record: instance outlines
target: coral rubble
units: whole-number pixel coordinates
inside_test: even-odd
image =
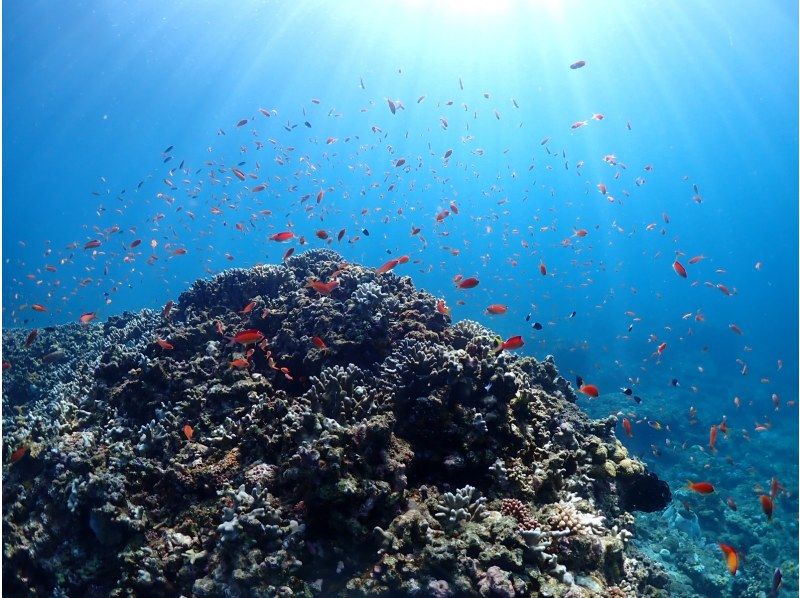
[[[149,311],[124,315],[99,325],[58,327],[42,331],[36,353],[24,345],[26,331],[4,331],[4,358],[11,363],[3,389],[3,439],[7,456],[18,446],[29,447],[25,457],[3,467],[3,589],[11,595],[165,595],[228,596],[348,595],[513,596],[665,595],[666,576],[628,541],[635,532],[630,510],[660,510],[670,502],[670,491],[614,438],[614,418],[591,421],[575,406],[576,396],[550,357],[542,361],[498,351],[494,333],[471,321],[454,324],[436,309],[436,298],[413,287],[410,279],[345,263],[334,251],[316,250],[288,259],[284,265],[230,271],[196,283],[180,297],[169,318]],[[313,279],[340,283],[327,294],[306,285]],[[264,342],[238,342],[236,333],[259,330]],[[37,356],[55,351],[57,346],[65,355],[46,364]],[[172,350],[157,344],[156,338],[169,340]]]

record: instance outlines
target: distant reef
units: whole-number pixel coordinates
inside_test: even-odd
[[[541,596],[667,596],[669,582],[663,570],[628,543],[635,532],[631,510],[655,511],[669,504],[670,490],[615,439],[615,417],[592,421],[575,405],[576,396],[549,356],[543,362],[498,350],[496,334],[472,321],[453,322],[436,298],[414,287],[410,278],[347,263],[335,252],[316,249],[288,259],[285,264],[231,270],[192,285],[166,315],[146,309],[84,326],[78,324],[44,328],[27,348],[28,330],[3,330],[3,583],[6,596]]]

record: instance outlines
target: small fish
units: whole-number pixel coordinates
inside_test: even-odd
[[[252,312],[256,305],[256,301],[250,301],[239,313],[243,314],[247,314],[251,312]]]
[[[676,387],[680,386],[679,385],[679,382],[677,378],[673,378],[672,380],[671,378],[671,386]]]
[[[475,277],[471,277],[462,279],[456,284],[459,289],[470,289],[475,287],[479,285],[479,280]]]
[[[581,384],[579,388],[580,392],[590,397],[595,398],[599,396],[600,392],[597,386],[593,384]]]
[[[21,460],[27,453],[28,449],[28,445],[22,445],[11,453],[9,461],[11,463],[15,463]]]
[[[486,309],[487,314],[495,315],[499,315],[506,314],[508,310],[508,306],[501,304],[490,304]]]
[[[228,341],[228,346],[234,345],[236,343],[246,345],[257,343],[261,341],[265,338],[264,334],[260,331],[256,329],[248,329],[238,333],[232,337],[226,337]]]
[[[326,283],[318,280],[310,280],[306,286],[322,294],[330,294],[333,290],[339,286],[339,282],[337,280],[333,280]]]
[[[500,352],[504,350],[514,350],[520,348],[525,344],[521,336],[517,335],[511,337],[506,340],[501,342],[495,352]]]
[[[772,585],[771,587],[770,596],[773,597],[777,596],[778,591],[782,584],[782,572],[780,568],[776,568],[773,575]]]
[[[38,336],[38,329],[33,329],[28,335],[25,340],[24,347],[29,347],[34,343]]]
[[[709,449],[712,453],[716,451],[716,447],[715,447],[717,439],[718,433],[718,428],[716,425],[712,425],[710,429],[709,438]]]
[[[441,314],[445,315],[449,317],[451,316],[451,312],[450,308],[446,306],[444,299],[438,299],[436,306],[436,311]]]
[[[172,300],[168,300],[164,307],[162,311],[162,317],[165,319],[169,319],[170,314],[172,309],[174,305],[174,303]]]
[[[768,521],[772,519],[774,503],[771,497],[767,495],[761,495],[759,498],[761,505],[763,511],[767,517]]]
[[[243,181],[246,179],[246,175],[240,170],[234,167],[231,167],[231,170],[235,176],[239,179]]]
[[[743,333],[741,329],[737,324],[733,323],[729,324],[729,329],[733,332],[739,335],[742,335]]]
[[[172,344],[165,340],[157,337],[156,341],[158,345],[162,348],[166,350],[171,350],[175,348]]]
[[[582,60],[578,60],[570,65],[570,69],[574,70],[579,69],[585,66],[586,65],[586,61]]]
[[[642,401],[641,397],[635,395],[634,394],[633,399],[637,404],[641,404],[642,402]]]
[[[233,360],[228,364],[230,368],[240,369],[249,368],[250,362],[246,359],[242,358],[238,358]]]
[[[583,384],[584,382],[582,376],[578,375],[576,375],[576,384],[579,389]]]
[[[193,436],[193,428],[188,424],[187,424],[183,426],[182,430],[185,436],[188,441],[191,441]]]
[[[726,501],[727,506],[732,510],[737,512],[738,508],[734,500],[730,497],[728,497]]]
[[[391,270],[395,267],[400,263],[398,258],[393,258],[385,263],[374,271],[377,274],[382,274],[387,272]]]
[[[542,330],[543,327],[541,323],[537,322],[536,322],[531,326],[536,330]]]
[[[284,242],[289,240],[294,237],[294,233],[290,231],[286,231],[282,232],[276,233],[269,237],[270,240],[280,242]]]
[[[31,307],[34,311],[41,312],[46,312],[47,308],[43,305],[35,303],[31,305]]]
[[[708,482],[697,482],[687,481],[687,489],[691,490],[700,494],[706,495],[715,492],[714,486]]]
[[[543,277],[547,275],[547,270],[546,266],[543,261],[540,261],[539,268],[540,273]]]
[[[680,262],[676,261],[674,261],[672,265],[673,270],[681,277],[683,278],[687,278],[687,272],[685,268]]]
[[[101,245],[101,241],[95,239],[88,242],[84,245],[84,250],[95,248],[100,246]]]
[[[328,348],[326,344],[322,338],[318,336],[314,336],[312,339],[313,344],[318,348],[323,350],[327,352]]]
[[[96,319],[96,317],[97,317],[95,312],[87,312],[82,314],[79,318],[79,322],[84,325],[86,325],[92,321]]]
[[[632,427],[631,423],[628,418],[623,418],[622,423],[623,428],[626,434],[629,438],[633,437]]]
[[[735,549],[728,545],[723,543],[719,543],[719,547],[723,552],[726,558],[726,562],[728,569],[731,574],[735,576],[738,568],[738,555]]]
[[[627,387],[619,389],[625,394],[625,395],[630,396],[633,394],[633,390],[631,388]]]

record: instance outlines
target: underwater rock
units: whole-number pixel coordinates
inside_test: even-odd
[[[575,405],[576,395],[549,357],[543,361],[496,351],[495,334],[473,321],[454,323],[436,309],[436,298],[414,288],[410,279],[346,263],[333,251],[315,250],[287,259],[284,265],[232,270],[196,283],[178,299],[169,320],[152,311],[127,313],[98,325],[46,328],[36,360],[24,346],[25,330],[3,332],[3,354],[13,365],[3,387],[3,439],[7,453],[22,444],[31,447],[25,457],[3,469],[3,590],[10,595],[295,595],[574,596],[586,589],[607,595],[666,595],[660,567],[627,542],[635,532],[629,509],[657,510],[669,503],[669,490],[614,438],[614,418],[592,421]],[[311,279],[340,283],[327,295],[307,286]],[[226,342],[244,330],[257,330],[265,340]],[[173,349],[160,347],[154,339],[168,339]],[[38,359],[59,350],[56,359]]]

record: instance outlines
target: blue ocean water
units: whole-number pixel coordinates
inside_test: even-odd
[[[315,232],[325,230],[343,258],[375,266],[406,253],[411,260],[394,270],[447,301],[455,319],[477,319],[506,337],[523,335],[522,354],[553,355],[564,374],[599,386],[600,397],[580,400],[592,417],[624,412],[634,424],[626,444],[676,489],[689,478],[714,481],[722,498],[732,497],[754,524],[763,520],[755,484],[767,489],[775,476],[787,490],[778,496],[769,544],[756,547],[773,567],[797,561],[798,203],[797,5],[783,2],[678,3],[486,2],[407,3],[256,2],[208,5],[187,2],[5,3],[3,10],[3,326],[38,327],[73,321],[88,311],[102,318],[128,310],[162,306],[198,278],[226,268],[280,261],[287,249],[328,246]],[[705,468],[709,429],[725,418],[730,430]],[[730,532],[723,522],[703,521],[708,540],[725,542]],[[481,280],[475,289],[461,290],[452,282],[457,275]],[[291,230],[297,235],[291,243],[269,241],[270,234]],[[486,315],[488,304],[505,304],[505,315]],[[688,270],[685,280],[672,269],[676,259]],[[618,391],[631,386],[641,405]],[[230,167],[255,176],[239,182]]]

